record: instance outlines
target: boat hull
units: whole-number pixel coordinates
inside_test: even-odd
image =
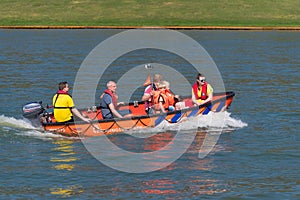
[[[106,119],[102,119],[101,108],[89,108],[80,110],[83,114],[89,117],[92,121],[91,123],[87,123],[82,121],[77,121],[69,123],[58,123],[54,122],[42,124],[45,130],[48,131],[65,136],[74,137],[87,137],[107,135],[119,133],[124,132],[129,130],[133,130],[156,127],[157,126],[164,121],[171,123],[179,123],[183,121],[183,119],[187,119],[191,117],[195,117],[201,115],[205,115],[211,112],[222,112],[226,110],[231,104],[234,96],[234,92],[228,92],[224,93],[215,94],[212,102],[199,106],[194,106],[183,109],[165,113],[150,115],[146,115],[144,108],[144,102],[133,102],[126,105],[121,106],[117,109],[127,109],[131,111],[133,117],[127,118]],[[191,102],[191,97],[186,97],[181,100],[187,102]]]

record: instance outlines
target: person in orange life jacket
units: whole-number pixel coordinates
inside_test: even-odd
[[[164,112],[168,111],[169,105],[168,96],[167,98],[166,91],[166,85],[165,85],[162,83],[161,83],[157,85],[158,89],[159,90],[154,91],[153,94],[153,101],[154,105],[153,107],[155,111],[155,113],[159,113],[161,112],[166,113]]]
[[[206,82],[205,76],[200,73],[199,73],[196,78],[196,82],[193,84],[192,89],[192,100],[194,104],[201,105],[206,103],[212,101],[213,95],[213,89],[211,85]]]
[[[174,105],[179,97],[178,95],[174,95],[172,91],[170,90],[169,85],[170,85],[169,82],[165,81],[162,81],[158,86],[158,91],[155,91],[154,94],[153,98],[154,102],[154,107],[157,113],[158,112],[162,111],[163,112],[170,111],[174,111],[175,109]]]
[[[174,111],[175,109],[175,107],[174,107],[177,102],[178,102],[179,98],[179,96],[174,94],[173,93],[170,88],[170,83],[167,81],[163,81],[162,84],[166,86],[165,90],[165,94],[167,98],[169,107],[168,108],[169,111]]]
[[[153,96],[155,91],[157,91],[158,87],[157,89],[158,84],[162,81],[162,76],[159,74],[155,74],[153,77],[153,82],[152,84],[150,79],[149,81],[150,82],[146,84],[147,86],[144,91],[144,93],[142,97],[142,101],[146,102],[145,103],[145,109],[146,113],[151,114],[153,113],[152,107],[153,105]]]
[[[128,110],[118,110],[116,109],[118,105],[123,104],[123,102],[118,103],[118,97],[116,93],[116,89],[117,87],[115,82],[113,81],[109,81],[107,84],[107,88],[104,92],[100,97],[101,101],[100,105],[102,108],[101,110],[103,118],[106,119],[111,119],[115,117],[122,118],[131,116],[131,115]]]
[[[53,101],[54,115],[56,122],[72,122],[74,121],[73,116],[73,114],[82,120],[90,123],[90,119],[87,118],[82,115],[75,107],[73,100],[71,96],[68,92],[69,90],[68,83],[66,82],[60,82],[58,86],[58,90],[56,94],[53,97]]]
[[[174,111],[175,109],[178,110],[182,109],[186,107],[185,104],[185,102],[180,102],[180,98],[179,95],[176,95],[171,91],[169,82],[165,81],[163,81],[163,84],[167,86],[166,87],[165,93],[167,97],[169,105],[169,106],[168,110],[170,111]]]

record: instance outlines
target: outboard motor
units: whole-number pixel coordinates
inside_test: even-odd
[[[22,111],[23,109],[23,117],[28,118],[26,119],[30,120],[31,124],[36,127],[39,127],[41,123],[40,120],[41,114],[44,113],[45,110],[42,105],[42,102],[30,102],[23,106]]]
[[[33,102],[29,103],[23,106],[23,116],[26,118],[32,119],[33,118],[38,118],[40,114],[42,114],[44,110],[43,105],[42,107],[42,102]]]

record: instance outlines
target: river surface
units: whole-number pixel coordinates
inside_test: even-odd
[[[147,173],[129,173],[110,168],[95,158],[87,149],[80,139],[61,137],[32,127],[22,116],[22,106],[29,101],[40,101],[50,105],[59,81],[68,81],[72,89],[76,75],[83,61],[95,46],[111,36],[120,32],[120,30],[0,30],[0,142],[1,146],[0,161],[0,199],[161,199],[300,199],[300,193],[300,125],[299,101],[300,91],[300,32],[280,31],[181,31],[203,46],[215,62],[222,77],[226,91],[234,91],[236,95],[230,108],[225,114],[225,124],[218,128],[216,119],[209,125],[201,123],[195,134],[195,138],[186,152],[167,167]],[[95,96],[95,103],[99,103],[98,98],[107,80],[117,80],[127,70],[126,66],[132,66],[152,62],[168,64],[185,76],[190,83],[194,82],[195,72],[186,66],[186,62],[166,55],[162,52],[141,51],[134,55],[124,56],[113,63],[111,68],[100,81]],[[128,134],[120,134],[108,137],[117,145],[132,152],[155,151],[172,142],[176,132],[162,128],[152,141],[140,145]],[[221,128],[221,134],[210,153],[202,159],[200,155],[202,140]],[[191,88],[180,88],[180,84],[171,82],[172,89],[181,94],[189,92]],[[141,97],[143,88],[138,88],[130,99],[137,100]],[[144,81],[146,72],[140,76],[132,77],[132,81]],[[121,159],[123,164],[131,164],[132,160]],[[217,119],[217,114],[212,113],[212,118]],[[185,126],[194,126],[191,122]],[[123,85],[128,88],[131,83]]]

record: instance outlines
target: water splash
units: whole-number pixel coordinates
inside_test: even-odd
[[[19,128],[28,129],[37,129],[33,126],[32,126],[30,122],[24,119],[17,119],[13,117],[7,117],[3,115],[0,115],[0,126],[3,127]]]
[[[231,131],[235,130],[248,126],[248,124],[244,122],[243,123],[240,119],[236,119],[230,116],[232,114],[226,111],[224,112],[217,112],[219,113],[210,112],[209,114],[200,116],[198,119],[198,127],[202,129],[206,129],[210,131],[217,131],[221,130],[226,131]]]
[[[183,118],[181,122],[172,124],[166,121],[164,121],[157,126],[152,128],[143,129],[143,128],[135,130],[131,130],[124,132],[127,134],[133,135],[140,138],[148,137],[152,135],[156,134],[160,132],[171,131],[177,131],[175,130],[186,131],[192,130],[194,131],[200,129],[204,131],[210,132],[221,131],[232,131],[248,126],[247,123],[243,122],[239,119],[236,119],[230,116],[232,114],[226,111],[217,113],[210,112],[209,114],[190,118]]]
[[[6,133],[19,135],[33,137],[38,138],[44,140],[51,140],[54,138],[61,138],[64,136],[54,134],[49,132],[45,132],[42,127],[37,128],[37,127],[32,126],[32,124],[26,119],[17,119],[13,117],[9,117],[2,115],[0,115],[0,134],[4,134]]]
[[[225,122],[226,127],[230,128],[237,129],[243,128],[248,126],[248,124],[239,119],[236,119],[232,117],[230,117],[231,113],[225,112],[226,116],[226,122],[225,120],[226,124]]]

